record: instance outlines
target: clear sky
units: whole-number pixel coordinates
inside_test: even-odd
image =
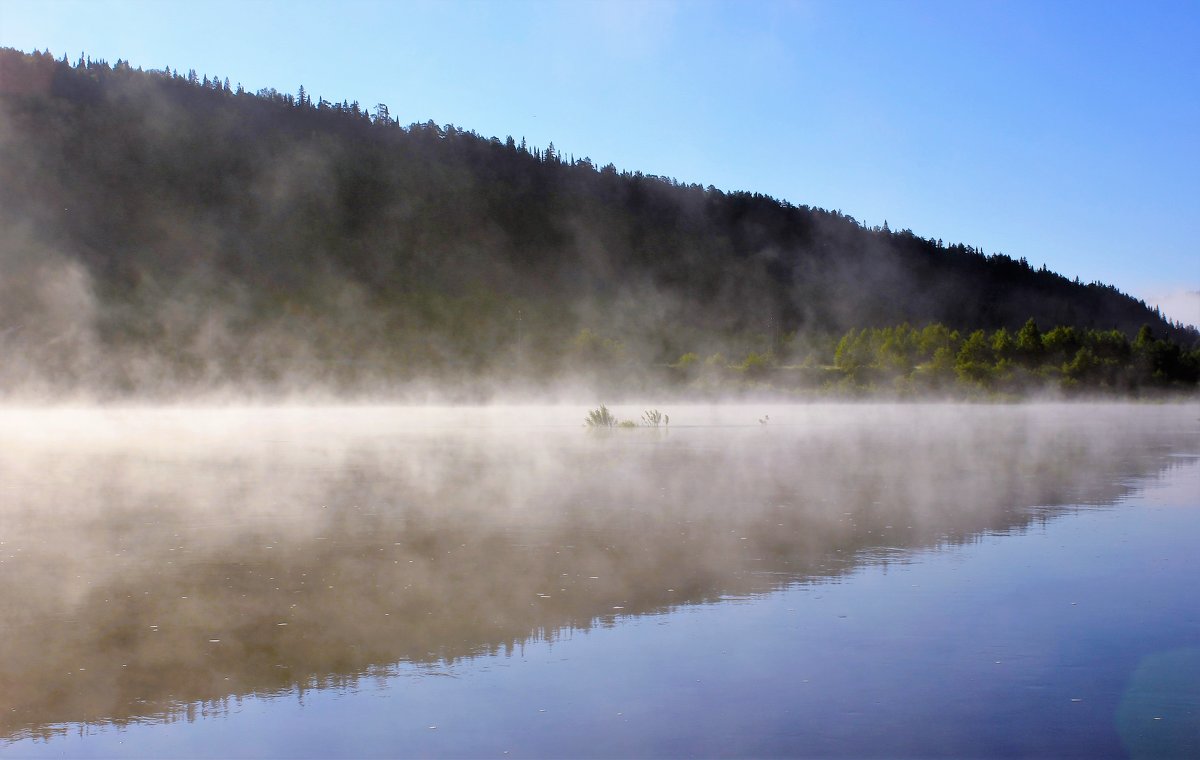
[[[387,106],[404,123],[432,120],[503,138],[509,135],[597,162],[732,190],[757,191],[799,204],[841,210],[863,221],[1005,253],[1086,281],[1100,280],[1158,305],[1173,319],[1200,325],[1200,2],[1000,2],[942,1],[686,2],[617,1],[527,2],[255,2],[0,0],[0,46],[98,58],[230,78],[252,91],[265,87]]]

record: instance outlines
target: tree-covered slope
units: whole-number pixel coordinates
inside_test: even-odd
[[[1189,346],[1197,337],[1108,285],[1079,283],[1012,258],[860,224],[840,213],[627,172],[544,149],[427,123],[401,127],[386,110],[266,91],[251,95],[223,80],[34,54],[0,49],[0,340],[5,353],[0,382],[88,385],[128,391],[249,381],[376,388],[412,378],[537,378],[600,371],[604,346],[618,346],[627,367],[669,363],[687,351],[739,351],[768,344],[779,356],[808,343],[793,336],[835,336],[851,328],[939,322],[959,330],[1018,328],[1031,317],[1042,325],[1119,330],[1131,336],[1142,326]]]

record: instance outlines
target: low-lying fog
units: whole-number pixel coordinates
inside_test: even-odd
[[[0,637],[0,739],[34,735],[65,722],[124,722],[239,696],[344,682],[403,663],[451,661],[510,650],[524,642],[638,615],[842,575],[866,563],[905,563],[918,551],[1021,530],[1078,505],[1107,505],[1129,494],[1130,484],[1178,466],[1181,440],[1194,450],[1200,410],[1196,405],[861,405],[788,406],[736,405],[663,407],[670,425],[596,431],[584,427],[587,405],[549,407],[11,408],[0,410]],[[639,420],[648,407],[614,407],[618,419]]]

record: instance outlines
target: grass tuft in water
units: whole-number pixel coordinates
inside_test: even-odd
[[[586,425],[590,428],[615,428],[618,424],[618,420],[603,403],[597,409],[591,410],[585,419]]]
[[[669,415],[665,415],[656,409],[651,410],[647,410],[642,416],[643,423],[647,426],[657,428],[661,425],[669,425]]]

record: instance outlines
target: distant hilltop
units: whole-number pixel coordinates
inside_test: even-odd
[[[183,73],[0,48],[0,323],[0,340],[6,350],[0,385],[99,388],[115,394],[264,382],[268,386],[377,389],[408,381],[543,381],[595,372],[581,350],[620,358],[618,380],[639,368],[666,367],[688,353],[737,357],[758,351],[783,366],[832,347],[850,329],[939,324],[960,332],[1018,330],[1031,319],[1046,329],[1117,330],[1132,341],[1142,327],[1188,351],[1200,344],[1200,335],[1107,284],[1079,282],[1011,257],[883,227],[868,227],[839,212],[626,171],[513,138],[488,138],[452,125],[399,124],[386,106],[332,101],[300,88],[295,96],[268,89],[250,93],[226,77]]]

